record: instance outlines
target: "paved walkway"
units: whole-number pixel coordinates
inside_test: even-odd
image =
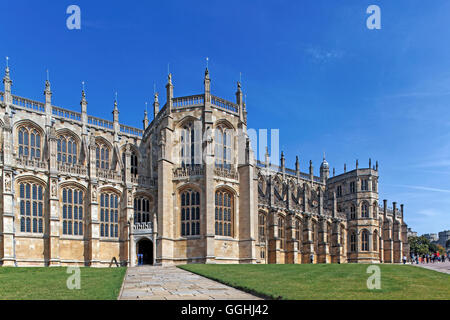
[[[256,300],[260,298],[241,291],[178,268],[174,267],[163,267],[144,266],[138,267],[128,268],[125,277],[121,292],[119,296],[119,300]]]
[[[446,261],[445,263],[439,262],[429,263],[421,264],[423,263],[415,264],[414,265],[429,269],[445,273],[450,274],[450,262]]]

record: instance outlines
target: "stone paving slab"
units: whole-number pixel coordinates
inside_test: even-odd
[[[428,269],[437,271],[445,273],[450,274],[450,262],[446,261],[445,263],[439,262],[430,263],[426,263],[422,264],[423,263],[415,264],[413,265],[421,267]]]
[[[260,298],[228,286],[224,285],[203,277],[172,266],[166,267],[143,266],[139,267],[128,268],[120,295],[118,300],[260,300]]]

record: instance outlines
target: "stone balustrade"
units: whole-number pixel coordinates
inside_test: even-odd
[[[112,180],[116,181],[120,181],[122,180],[122,176],[120,172],[117,172],[113,170],[106,170],[97,168],[97,177],[100,179]]]
[[[180,167],[173,170],[173,177],[176,178],[186,178],[194,176],[203,176],[204,174],[204,167],[200,165],[195,165],[197,166]]]
[[[75,165],[59,163],[58,166],[58,172],[60,173],[64,173],[76,175],[87,175],[87,168],[84,166],[79,165]]]
[[[33,169],[48,169],[48,163],[41,160],[42,159],[23,157],[20,157],[16,158],[16,165],[22,167]]]
[[[133,229],[135,234],[144,233],[153,233],[153,223],[151,222],[143,222],[141,223],[134,223],[134,225]]]
[[[215,176],[225,178],[231,179],[238,180],[239,178],[238,172],[233,168],[228,169],[226,168],[215,167],[214,172]]]

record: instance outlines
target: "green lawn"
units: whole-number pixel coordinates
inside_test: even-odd
[[[112,300],[117,299],[126,270],[126,268],[110,268],[106,269],[86,268],[80,268],[81,274],[80,290],[71,290],[67,288],[67,280],[72,274],[66,273],[68,268],[18,268],[0,267],[0,300]]]
[[[409,265],[379,265],[381,272],[381,290],[368,290],[367,285],[367,280],[372,274],[365,273],[369,265],[357,264],[280,265],[208,265],[192,264],[179,267],[184,269],[248,292],[272,299],[280,298],[290,300],[350,300],[354,299],[369,300],[380,299],[384,300],[397,299],[401,300],[406,299],[450,299],[450,275],[445,274]]]

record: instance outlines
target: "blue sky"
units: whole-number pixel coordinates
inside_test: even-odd
[[[151,103],[154,84],[164,98],[168,62],[173,76],[176,96],[202,93],[205,58],[210,57],[209,65],[213,94],[234,101],[237,81],[241,71],[243,88],[246,94],[250,128],[280,129],[280,144],[289,166],[293,168],[296,154],[300,157],[302,170],[306,171],[311,158],[317,175],[324,151],[331,167],[341,174],[345,162],[350,171],[358,158],[361,166],[367,166],[369,157],[380,162],[380,198],[405,204],[407,224],[420,233],[437,232],[450,228],[450,38],[448,26],[449,1],[428,2],[418,0],[386,1],[343,0],[277,1],[128,1],[124,2],[98,1],[16,1],[2,2],[0,56],[9,56],[15,94],[42,101],[46,69],[50,70],[54,105],[79,111],[81,80],[86,82],[88,114],[111,119],[115,90],[118,96],[121,123],[141,127],[145,102]],[[66,25],[66,7],[76,3],[81,9],[81,30],[67,30]],[[366,9],[372,3],[381,7],[381,30],[366,29]]]

